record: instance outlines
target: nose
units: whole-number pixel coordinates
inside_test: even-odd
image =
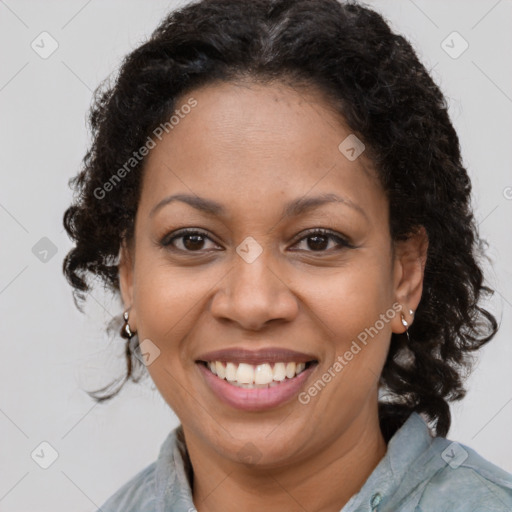
[[[278,271],[280,267],[273,262],[272,269],[270,259],[264,251],[257,259],[249,263],[240,257],[236,257],[232,268],[221,282],[221,288],[215,293],[211,305],[211,312],[216,319],[232,321],[245,330],[260,330],[273,321],[290,322],[295,318],[299,310],[297,298],[287,283],[285,273]]]

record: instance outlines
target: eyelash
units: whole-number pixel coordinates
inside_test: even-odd
[[[190,253],[200,253],[202,250],[192,251],[182,249],[178,249],[172,245],[175,240],[190,235],[199,235],[210,240],[210,241],[214,242],[207,234],[206,232],[196,229],[189,229],[191,228],[181,230],[174,234],[170,239],[168,234],[161,240],[161,246],[174,251]],[[293,244],[295,245],[314,236],[322,236],[337,242],[339,246],[336,250],[340,250],[344,248],[353,248],[355,247],[344,238],[338,234],[329,230],[321,228],[317,228],[307,232]],[[316,251],[310,250],[305,252],[322,253],[327,253],[333,251],[332,250],[322,250]]]

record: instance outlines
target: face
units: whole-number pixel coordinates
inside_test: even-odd
[[[376,415],[378,382],[393,332],[404,332],[398,308],[403,307],[404,317],[411,324],[410,308],[414,310],[420,301],[425,247],[415,239],[396,245],[390,239],[387,197],[364,153],[354,160],[348,159],[337,146],[351,133],[315,90],[297,90],[288,86],[222,83],[199,88],[179,100],[177,108],[194,100],[198,103],[165,134],[147,156],[135,226],[134,245],[122,250],[120,272],[122,297],[130,313],[130,326],[157,357],[147,366],[153,381],[183,425],[187,439],[193,439],[206,453],[232,460],[240,459],[246,450],[255,463],[270,466],[295,462],[331,445],[352,425]]]

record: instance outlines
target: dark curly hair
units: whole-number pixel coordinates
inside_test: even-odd
[[[448,115],[446,100],[405,38],[392,32],[382,16],[359,3],[330,0],[201,0],[169,13],[145,43],[126,56],[115,79],[101,84],[96,91],[89,118],[93,139],[79,174],[69,181],[76,193],[74,203],[64,212],[64,227],[75,244],[62,263],[65,276],[74,289],[74,300],[79,310],[91,287],[88,277],[99,277],[106,288],[119,296],[118,260],[121,241],[133,239],[144,158],[109,192],[107,200],[98,200],[97,193],[143,144],[154,128],[168,119],[177,106],[178,99],[198,87],[220,81],[250,80],[265,83],[281,80],[293,86],[312,85],[324,93],[331,106],[364,143],[389,200],[391,239],[404,240],[424,225],[429,239],[422,298],[409,331],[410,344],[404,334],[393,334],[380,383],[386,397],[379,399],[379,414],[383,435],[388,440],[413,411],[426,415],[436,435],[446,436],[452,422],[448,401],[460,400],[465,394],[463,383],[474,360],[469,356],[493,337],[498,329],[495,317],[479,305],[482,295],[494,292],[483,284],[481,261],[487,244],[479,237],[470,202],[471,183],[461,160],[459,141]],[[138,381],[144,370],[128,341],[126,347],[126,375],[90,395],[103,401],[117,394],[128,379]]]

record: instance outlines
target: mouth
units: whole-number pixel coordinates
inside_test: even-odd
[[[248,389],[262,389],[277,386],[284,382],[295,378],[313,365],[317,364],[317,360],[313,360],[305,362],[270,362],[256,365],[245,363],[214,361],[197,361],[220,379],[226,381],[231,385]]]
[[[196,362],[200,372],[210,391],[224,403],[236,408],[249,411],[259,411],[279,406],[289,401],[298,394],[318,364],[318,360],[311,355],[280,349],[269,349],[255,352],[242,349],[233,349],[214,352],[201,356]]]

